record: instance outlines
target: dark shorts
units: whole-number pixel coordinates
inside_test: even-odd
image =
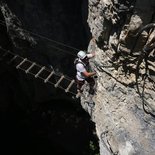
[[[81,91],[82,91],[81,88],[84,84],[86,80],[87,82],[88,82],[90,87],[90,91],[94,90],[93,89],[94,84],[95,86],[95,81],[93,77],[89,77],[84,80],[82,81],[80,81],[77,79],[76,78],[77,85],[77,89]]]

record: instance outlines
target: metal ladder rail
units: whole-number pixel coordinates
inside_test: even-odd
[[[0,61],[1,61],[10,53],[7,51],[5,51],[4,54],[2,54],[1,58],[0,56]]]
[[[68,89],[72,87],[70,86],[74,84],[73,80],[74,81],[73,79],[71,82],[66,89],[62,87],[58,85],[63,81],[61,80],[65,79],[65,76],[64,75],[60,77],[60,78],[57,83],[54,83],[48,80],[53,76],[51,75],[55,75],[53,74],[58,75],[56,74],[55,74],[54,69],[48,76],[48,77],[44,79],[45,78],[43,78],[38,75],[38,79],[39,78],[45,82],[43,83],[47,83],[48,82],[50,84],[54,85],[54,86],[64,90],[66,93],[66,90],[68,87]],[[67,92],[70,92],[71,94],[76,96],[76,94],[75,93],[68,90]],[[31,72],[28,73],[34,76],[37,75]],[[18,68],[24,71],[24,69],[20,67]]]
[[[63,81],[61,80],[65,79],[65,76],[64,75],[60,77],[57,83],[54,83],[50,81],[49,80],[52,75],[55,74],[53,70],[46,79],[45,79],[41,77],[38,75],[38,78],[44,81],[45,84],[45,80],[48,81],[46,82],[55,86],[57,89],[57,87],[64,90],[66,93],[66,90],[67,88],[71,88],[71,82],[72,84],[73,85],[75,81],[73,79],[66,89],[64,88],[59,86],[59,84]],[[76,93],[69,91],[69,89],[68,90],[67,92],[71,93],[73,95],[77,97],[75,98],[79,98],[81,94],[81,93],[74,94]],[[33,73],[33,72],[27,72],[30,74],[34,76],[34,78],[36,74]],[[25,70],[21,67],[17,68],[18,69],[23,70],[25,73]]]
[[[10,59],[11,60],[7,62],[7,64],[11,64],[18,56],[19,55],[14,55],[14,57]]]
[[[37,74],[35,74],[31,72],[29,72],[36,64],[37,66],[36,62],[33,62],[31,66],[28,68],[26,70],[21,67],[26,61],[30,61],[26,58],[22,58],[21,56],[22,60],[16,67],[16,69],[19,69],[25,72],[26,73],[28,73],[32,75],[36,78],[38,77],[39,78],[43,80],[45,84],[46,83],[48,82],[48,83],[53,85],[57,88],[58,86],[61,90],[62,88],[66,93],[69,92],[74,95],[76,95],[76,98],[80,97],[80,93],[75,94],[74,92],[68,90],[72,87],[73,83],[74,85],[75,80],[71,80],[70,84],[68,85],[66,89],[59,86],[59,85],[65,77],[64,75],[61,76],[57,83],[53,83],[50,81],[49,80],[55,72],[53,71],[49,74],[47,78],[45,79],[39,76],[39,75],[45,68],[45,66],[43,66]],[[9,59],[11,60],[6,63],[9,64],[14,61],[17,57],[21,57],[19,55],[15,55],[15,54],[8,51],[7,51],[1,56],[4,57],[8,55],[8,54],[13,55],[14,55],[13,58]]]
[[[34,78],[36,74],[32,73],[34,72],[28,72],[28,74],[32,75]],[[46,79],[43,78],[38,75],[38,78],[44,81]],[[26,70],[21,67],[17,68],[25,72]],[[49,82],[48,80],[49,84],[55,85],[54,84],[56,83]]]
[[[6,50],[4,54],[1,56],[0,57],[1,57],[0,60],[1,61],[2,61],[4,57],[4,62],[5,60],[7,65],[8,63],[8,65],[12,63],[16,58],[20,58],[20,56],[16,54],[11,52],[8,50],[9,51]]]
[[[75,80],[71,80],[70,84],[68,85],[66,89],[58,85],[63,81],[64,78],[65,80],[65,76],[63,75],[61,76],[57,82],[58,83],[54,83],[48,80],[55,74],[55,75],[57,75],[54,71],[54,70],[49,74],[47,78],[43,78],[38,75],[44,70],[42,69],[46,69],[45,66],[43,67],[41,69],[37,74],[38,74],[37,77],[39,78],[45,82],[43,83],[47,83],[48,82],[50,84],[54,85],[55,88],[57,88],[57,87],[64,90],[66,93],[68,92],[75,96],[77,97],[75,98],[79,98],[81,95],[82,94],[78,92],[77,94],[71,91],[68,90],[72,87],[73,83],[74,85]],[[33,72],[27,72],[30,74],[34,76],[35,78],[36,76],[36,74],[32,73]],[[19,69],[24,70],[24,69],[20,67]]]
[[[48,80],[53,76],[51,75],[54,75],[55,74],[56,76],[55,72],[53,71],[49,74],[47,78],[45,78],[45,79],[39,76],[39,74],[43,71],[43,69],[46,69],[45,66],[43,67],[42,68],[37,74],[38,74],[37,77],[44,81],[44,83],[45,83],[49,82],[47,83],[54,85],[57,89],[57,87],[64,90],[66,93],[68,92],[76,96],[76,98],[80,97],[81,93],[79,93],[75,94],[74,92],[70,91],[69,90],[73,84],[74,84],[75,80],[71,80],[70,84],[68,85],[66,89],[58,85],[63,81],[61,80],[65,79],[65,76],[63,75],[60,77],[57,83],[54,83]],[[34,76],[34,77],[37,75],[31,72],[27,72],[30,74]],[[22,68],[20,67],[18,68],[26,72],[27,71]],[[33,65],[35,63],[37,65],[34,61]],[[32,66],[31,64],[30,68]]]

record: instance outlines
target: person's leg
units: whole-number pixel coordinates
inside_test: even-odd
[[[89,90],[89,94],[95,95],[94,94],[94,89],[95,81],[93,77],[89,77],[85,80],[89,83],[89,88],[90,86]]]
[[[84,84],[84,80],[82,81],[80,81],[76,79],[77,89],[77,91],[83,92],[82,91],[81,89]]]

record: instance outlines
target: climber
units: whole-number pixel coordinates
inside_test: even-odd
[[[82,90],[81,89],[85,82],[86,80],[89,84],[89,94],[93,94],[92,95],[94,94],[94,89],[95,81],[93,76],[96,75],[96,72],[93,72],[89,71],[89,59],[94,57],[95,55],[95,53],[88,54],[87,55],[85,51],[79,51],[77,55],[78,59],[77,57],[74,62],[76,66],[76,72],[77,70],[76,78],[77,86],[77,90],[78,92],[82,92]]]

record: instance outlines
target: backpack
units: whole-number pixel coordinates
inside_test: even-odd
[[[85,70],[90,71],[89,63],[87,64],[84,63],[80,61],[79,62],[79,58],[75,58],[74,63],[75,69],[76,71],[76,65],[79,63],[83,64],[83,66],[87,69]]]
[[[74,63],[76,69],[76,65],[79,63],[83,64],[85,66],[87,65],[83,63],[84,62],[79,61],[79,58],[75,58]]]

